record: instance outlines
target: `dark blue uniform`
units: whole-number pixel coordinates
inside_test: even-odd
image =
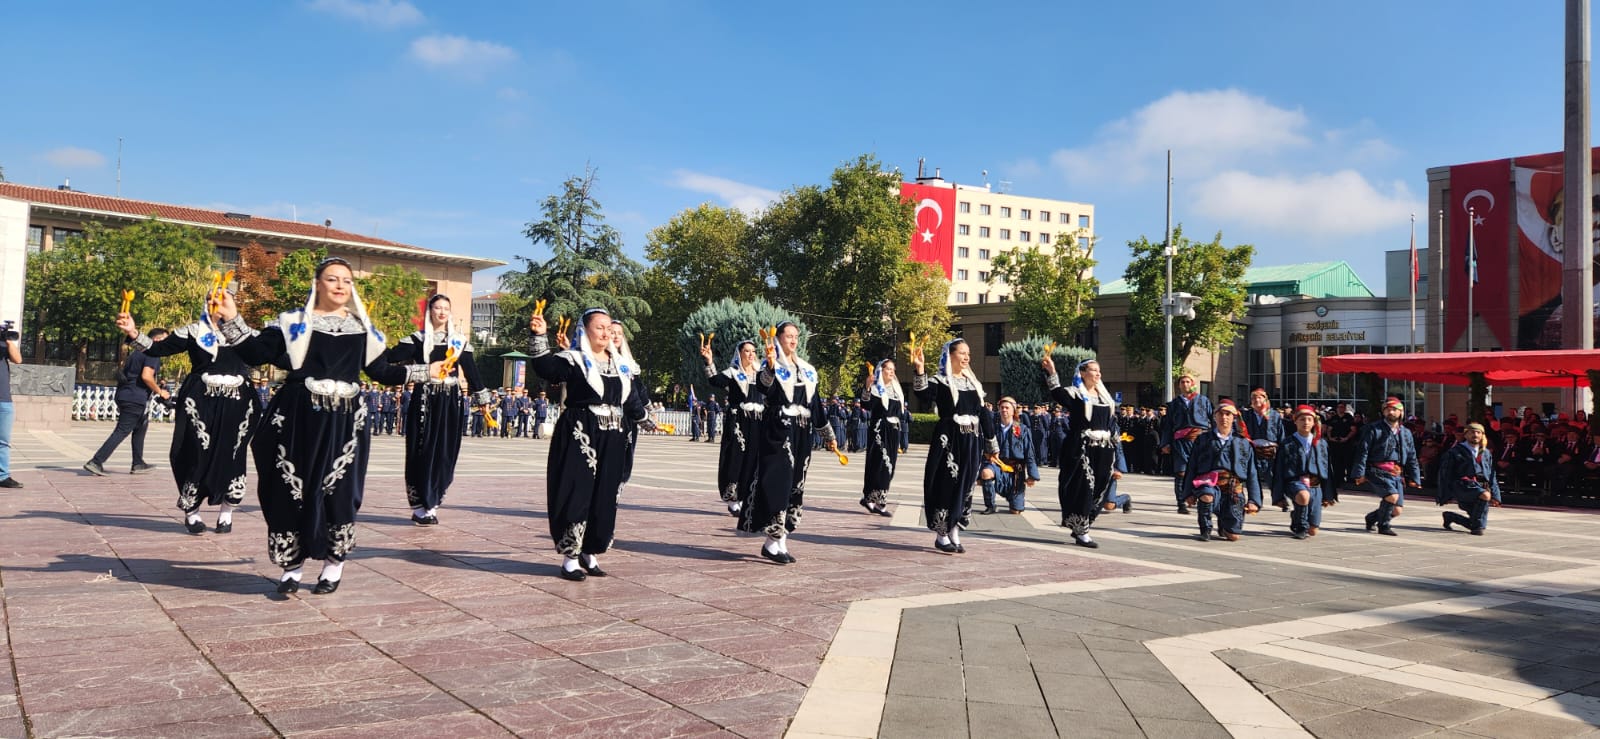
[[[1469,515],[1448,511],[1442,514],[1447,528],[1453,524],[1463,526],[1476,535],[1486,530],[1488,510],[1492,502],[1500,502],[1501,496],[1495,474],[1493,452],[1486,448],[1475,450],[1466,443],[1458,443],[1446,452],[1440,468],[1437,501],[1440,506],[1454,503]],[[1491,494],[1487,501],[1481,497],[1485,491]]]
[[[1357,436],[1354,462],[1349,475],[1355,479],[1366,479],[1372,490],[1381,497],[1379,508],[1365,516],[1368,531],[1376,527],[1380,533],[1395,535],[1390,526],[1396,508],[1404,505],[1404,486],[1421,487],[1421,474],[1413,436],[1405,426],[1391,427],[1386,421],[1380,420],[1367,424]],[[1395,496],[1393,503],[1386,498],[1391,495]]]
[[[1211,429],[1194,441],[1183,480],[1184,486],[1197,501],[1198,521],[1201,535],[1209,539],[1212,529],[1212,514],[1215,509],[1218,529],[1228,534],[1242,533],[1246,502],[1260,506],[1261,496],[1252,443],[1235,432],[1225,439]],[[1204,477],[1213,472],[1223,472],[1233,480],[1210,485]],[[1212,502],[1203,501],[1202,496],[1212,496]]]
[[[1166,404],[1166,414],[1161,422],[1160,445],[1171,448],[1175,496],[1181,513],[1186,510],[1185,499],[1190,495],[1184,480],[1194,442],[1186,438],[1185,432],[1191,429],[1198,429],[1203,432],[1211,430],[1214,408],[1209,398],[1198,393],[1189,399],[1179,394]]]

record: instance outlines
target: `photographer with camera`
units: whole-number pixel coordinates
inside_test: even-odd
[[[14,418],[14,407],[11,394],[11,364],[21,364],[20,347],[20,336],[14,329],[14,321],[8,320],[0,324],[0,357],[0,488],[20,488],[24,486],[10,475],[10,465],[11,440]]]
[[[144,443],[148,425],[148,403],[152,393],[160,397],[163,402],[170,401],[170,394],[155,380],[162,362],[159,358],[149,356],[136,346],[124,361],[118,372],[118,385],[115,397],[118,408],[118,418],[114,430],[91,459],[82,468],[96,476],[105,476],[104,464],[123,440],[132,434],[132,464],[129,474],[137,474],[155,469],[144,461]],[[147,334],[152,341],[159,341],[169,334],[164,328],[154,328]]]

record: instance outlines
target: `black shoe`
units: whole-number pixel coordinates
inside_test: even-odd
[[[1204,542],[1212,540],[1212,534],[1208,531],[1202,532],[1196,536],[1196,540]]]
[[[275,591],[280,594],[292,594],[298,592],[300,585],[300,581],[296,579],[286,579],[279,582]]]
[[[1177,513],[1181,515],[1186,515],[1190,513],[1190,509],[1186,504],[1180,503],[1177,509]]]
[[[1447,514],[1443,520],[1443,528],[1446,530],[1453,530],[1452,523]]]
[[[791,564],[797,562],[796,558],[786,551],[780,553],[784,560],[785,564]]]
[[[963,544],[958,543],[953,543],[955,553],[962,554],[966,551]]]
[[[1099,544],[1086,534],[1084,535],[1073,535],[1074,543],[1079,546],[1094,549],[1099,548]]]
[[[81,468],[96,476],[106,476],[107,474],[102,464],[91,460],[83,465]]]
[[[130,474],[138,474],[154,470],[155,466],[144,463],[139,463],[131,466],[130,470]]]
[[[1132,509],[1131,499],[1130,501],[1123,503],[1121,507],[1124,514],[1130,513]]]
[[[10,477],[0,480],[0,488],[20,488],[24,487],[23,484]]]
[[[330,581],[325,579],[320,579],[312,592],[315,594],[321,595],[334,593],[339,587],[341,580]]]
[[[997,513],[997,508],[994,506],[986,506],[986,508],[979,512],[982,515],[988,515]]]
[[[187,531],[193,534],[199,534],[204,532],[207,528],[203,521],[204,520],[196,519],[191,521],[187,521],[185,524]]]
[[[568,581],[579,582],[586,580],[587,576],[585,572],[581,569],[568,570],[563,566],[560,570],[560,577]]]
[[[1372,532],[1376,530],[1377,526],[1375,519],[1369,517],[1365,521],[1366,532]]]
[[[859,504],[864,508],[870,513],[876,512],[873,508],[871,502],[867,498],[863,498],[859,500]]]
[[[597,560],[591,560],[595,562],[594,567],[584,563],[584,558],[579,558],[580,566],[588,575],[596,577],[605,577],[608,575],[598,564]]]
[[[1297,540],[1303,540],[1309,538],[1309,536],[1306,532],[1302,531],[1297,531],[1292,533],[1292,537]]]
[[[1377,530],[1379,534],[1387,536],[1397,536],[1398,534],[1390,527],[1385,526],[1380,528]]]
[[[233,526],[232,521],[225,523],[218,523],[215,528],[215,532],[219,534],[224,534],[231,533]]]
[[[780,552],[772,552],[762,545],[760,552],[762,557],[778,564],[788,564],[790,559]]]
[[[940,543],[936,541],[934,545],[939,551],[947,553],[958,553],[959,549],[955,544],[947,543]]]
[[[1479,528],[1475,528],[1470,531],[1470,534],[1476,536],[1483,536],[1485,533],[1485,529]]]
[[[432,515],[420,516],[412,513],[411,520],[415,525],[422,526],[437,525],[438,521],[437,517]]]
[[[885,517],[892,517],[892,514],[886,507],[877,511],[878,515]]]

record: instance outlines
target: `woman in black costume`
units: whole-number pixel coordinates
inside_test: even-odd
[[[732,515],[739,515],[743,499],[748,496],[755,479],[759,457],[758,447],[765,406],[765,390],[758,381],[757,347],[755,341],[743,340],[737,345],[735,355],[727,368],[719,373],[714,369],[712,349],[709,344],[702,346],[701,355],[705,361],[705,371],[710,385],[723,391],[727,400],[728,413],[720,448],[717,481],[718,493]]]
[[[895,362],[891,359],[884,359],[878,363],[869,377],[864,396],[868,416],[863,495],[859,503],[869,511],[886,517],[892,515],[887,507],[887,493],[892,483],[899,450],[901,412],[904,407],[904,396],[897,380]]]
[[[1120,436],[1114,414],[1116,404],[1103,383],[1098,362],[1092,359],[1079,363],[1072,386],[1062,387],[1052,359],[1048,354],[1040,361],[1045,373],[1044,382],[1051,398],[1065,408],[1070,419],[1068,434],[1060,452],[1059,500],[1063,511],[1062,526],[1068,527],[1076,544],[1088,548],[1099,548],[1088,532],[1100,510],[1100,504],[1113,478],[1121,475],[1114,467]]]
[[[765,396],[758,450],[759,458],[755,482],[744,501],[738,526],[741,531],[765,534],[767,538],[760,551],[762,557],[781,565],[797,561],[787,550],[787,537],[797,529],[803,515],[804,489],[812,453],[812,433],[814,429],[830,452],[837,450],[833,431],[823,411],[817,387],[818,376],[814,368],[797,354],[799,327],[791,321],[777,324],[775,341],[765,346],[766,363],[757,377]]]
[[[970,368],[970,347],[960,338],[946,343],[941,354],[938,374],[931,377],[924,374],[924,361],[919,352],[913,352],[914,379],[913,390],[922,402],[935,404],[939,419],[934,430],[924,474],[924,511],[928,528],[936,534],[935,547],[945,553],[965,553],[964,546],[960,543],[959,530],[969,525],[972,487],[976,484],[982,458],[997,459],[998,447],[993,421],[984,409],[982,386]]]

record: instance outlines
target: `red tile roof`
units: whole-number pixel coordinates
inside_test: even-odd
[[[210,225],[225,229],[244,229],[304,238],[333,240],[427,252],[431,250],[415,246],[325,227],[321,225],[254,216],[247,219],[232,217],[223,212],[191,207],[92,194],[84,192],[0,182],[0,197],[8,197],[40,204],[123,214],[135,217],[156,217],[167,220]]]

